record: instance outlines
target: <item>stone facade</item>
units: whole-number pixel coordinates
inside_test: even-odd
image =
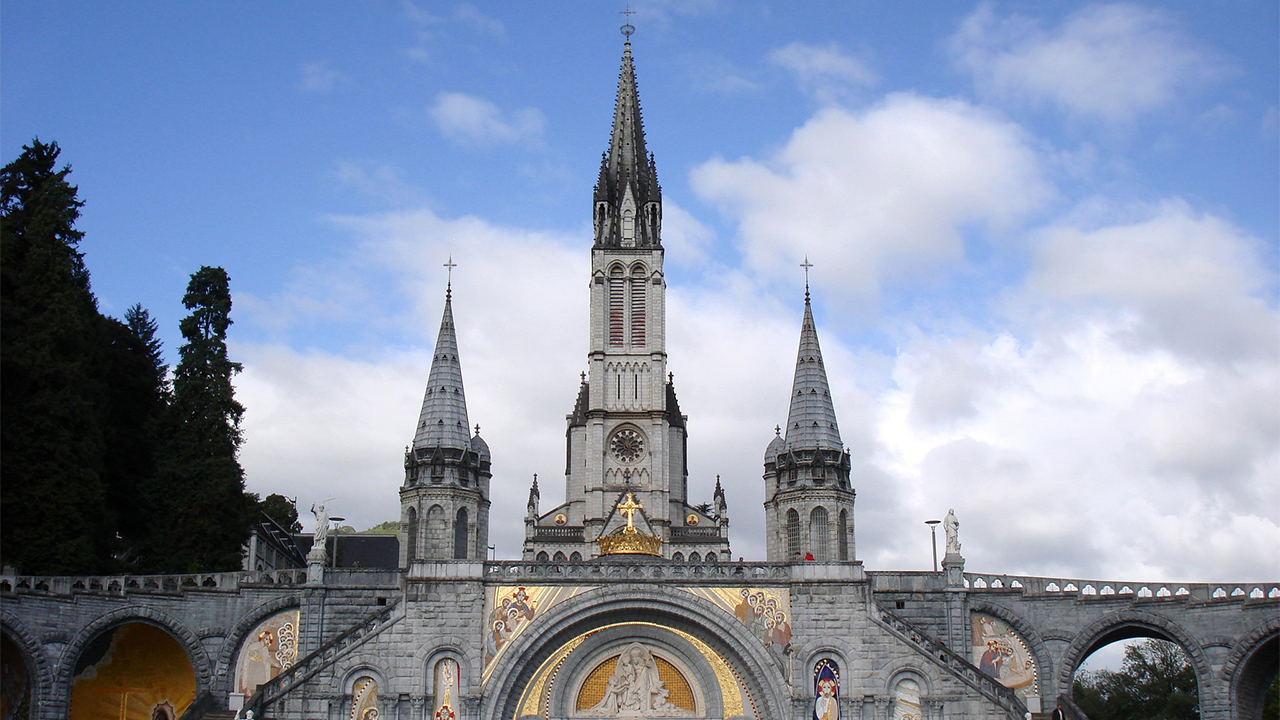
[[[629,43],[624,53],[613,134],[595,193],[590,365],[567,423],[566,504],[542,513],[536,478],[530,491],[523,561],[486,561],[491,461],[490,448],[469,425],[449,293],[414,442],[406,451],[399,569],[328,569],[320,556],[307,568],[153,577],[0,577],[0,621],[5,647],[5,688],[38,718],[82,717],[92,701],[126,709],[123,717],[199,717],[253,710],[258,718],[517,720],[537,718],[687,717],[768,720],[866,720],[1046,717],[1069,691],[1074,671],[1089,653],[1114,639],[1143,636],[1172,640],[1185,649],[1196,671],[1203,718],[1255,718],[1280,656],[1280,583],[1206,585],[1129,583],[966,573],[959,552],[948,553],[939,572],[867,572],[855,557],[854,494],[807,295],[788,424],[766,449],[764,467],[769,562],[731,562],[726,498],[719,484],[708,507],[691,506],[686,493],[685,425],[666,366],[661,200],[653,159],[645,153]],[[186,652],[196,693],[129,710],[148,687],[145,671],[89,698],[75,680],[112,669],[116,660],[103,643],[136,622],[160,628]],[[633,524],[640,535],[663,540],[658,554],[601,554],[597,538]]]

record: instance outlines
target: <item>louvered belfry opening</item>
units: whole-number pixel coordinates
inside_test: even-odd
[[[631,281],[631,345],[638,347],[644,346],[646,339],[646,279],[643,273],[643,268],[638,267],[633,269]]]
[[[622,346],[625,341],[625,302],[626,282],[620,267],[615,267],[611,272],[608,285],[609,293],[608,303],[609,317],[609,345],[614,346]]]

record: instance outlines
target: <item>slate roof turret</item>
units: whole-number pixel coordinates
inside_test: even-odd
[[[819,344],[808,291],[806,290],[805,305],[797,360],[785,437],[786,449],[790,451],[805,448],[812,448],[842,451],[843,446],[839,432],[827,377]]]
[[[437,448],[465,450],[472,448],[455,328],[452,311],[451,288],[447,292],[442,319],[413,445],[414,450]]]
[[[661,191],[656,174],[656,164],[652,154],[647,152],[630,43],[628,40],[624,47],[615,105],[615,111],[609,146],[603,157],[594,196],[596,223],[595,246],[619,246],[622,242],[622,227],[620,222],[623,204],[629,194],[635,206],[634,243],[636,247],[660,247],[659,235]],[[609,209],[607,218],[601,218],[600,203]]]

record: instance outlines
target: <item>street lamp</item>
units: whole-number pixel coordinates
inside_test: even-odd
[[[936,526],[942,521],[938,520],[928,520],[924,522],[930,527],[931,533],[933,556],[933,566],[934,572],[938,572],[938,566],[936,542]]]
[[[331,527],[327,529],[331,531],[337,527],[337,523],[343,522],[347,518],[341,517],[333,516],[328,518]],[[329,560],[332,567],[336,568],[336,547],[337,539],[335,534],[333,537],[333,545],[334,551],[330,555]],[[326,552],[328,549],[326,546]]]

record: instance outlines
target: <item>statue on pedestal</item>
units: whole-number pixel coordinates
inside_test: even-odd
[[[946,539],[946,554],[950,555],[954,554],[959,555],[961,546],[958,540],[958,531],[959,523],[956,517],[953,509],[949,509],[943,523]]]

